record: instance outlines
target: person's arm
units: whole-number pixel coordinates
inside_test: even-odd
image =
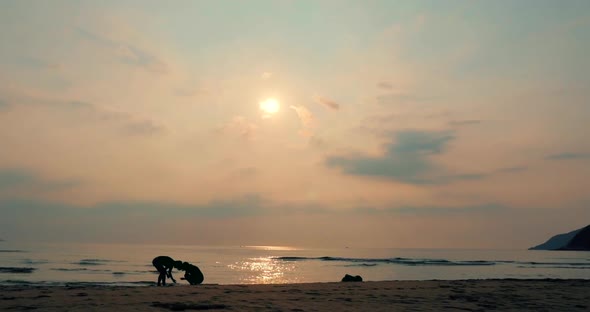
[[[168,272],[167,274],[170,279],[175,283],[176,283],[176,281],[173,277],[171,273],[173,268],[174,267],[170,267],[168,268]]]

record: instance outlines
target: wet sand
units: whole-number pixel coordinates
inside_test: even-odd
[[[287,284],[269,285],[203,285],[193,286],[177,284],[165,287],[79,286],[0,286],[0,311],[195,311],[202,310],[225,311],[443,311],[590,311],[590,280],[465,280],[461,281],[392,281],[372,282]]]

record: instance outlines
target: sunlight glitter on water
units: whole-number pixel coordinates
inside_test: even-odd
[[[294,283],[299,280],[294,276],[287,277],[285,273],[293,272],[296,266],[292,263],[287,263],[275,260],[271,257],[258,257],[256,258],[250,258],[246,261],[239,261],[228,265],[228,268],[237,272],[246,274],[240,279],[244,283],[261,283],[265,284],[286,283]]]

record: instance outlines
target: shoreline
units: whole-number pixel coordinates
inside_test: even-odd
[[[0,282],[0,289],[7,288],[24,286],[33,288],[38,287],[121,287],[128,287],[132,288],[139,287],[158,287],[156,281],[137,281],[119,282],[115,281],[111,282],[71,281],[72,282],[54,281],[37,281],[15,280],[5,280]],[[528,277],[524,278],[476,278],[454,279],[439,279],[407,280],[403,279],[397,280],[366,280],[360,283],[384,283],[395,282],[400,283],[423,282],[466,282],[475,281],[479,282],[484,281],[528,281],[532,282],[543,281],[569,281],[590,282],[590,278],[551,278],[545,277],[533,278]],[[193,287],[206,286],[258,286],[296,285],[321,284],[344,283],[336,280],[331,281],[288,283],[231,283],[227,284],[217,283],[204,283],[197,285],[193,285]],[[177,283],[167,282],[166,288],[171,287],[178,287],[191,286],[187,282],[178,280]],[[346,284],[349,282],[343,282]]]
[[[192,286],[183,284],[164,287],[148,286],[71,285],[65,286],[44,286],[22,285],[0,286],[0,310],[12,311],[31,310],[54,311],[145,311],[192,311],[196,310],[261,311],[324,311],[328,310],[347,311],[378,311],[405,310],[434,311],[456,309],[468,311],[489,310],[531,310],[586,311],[590,309],[590,279],[487,279],[483,280],[380,281],[285,284],[245,284],[223,285],[207,284]]]

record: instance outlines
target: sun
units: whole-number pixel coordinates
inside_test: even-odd
[[[269,99],[264,100],[259,103],[259,107],[262,112],[266,115],[270,115],[274,114],[278,112],[280,108],[280,104],[278,100],[274,98],[267,98]]]

